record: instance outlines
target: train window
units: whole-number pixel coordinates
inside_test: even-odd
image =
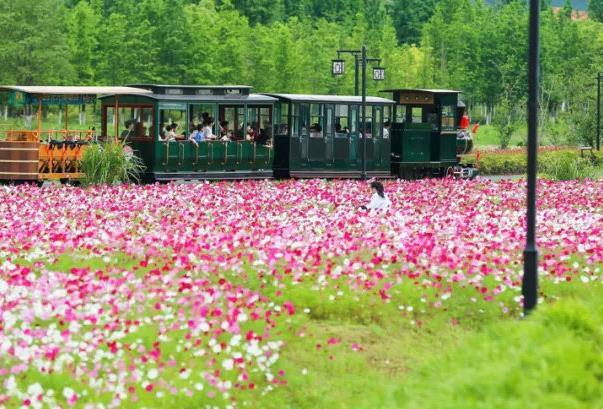
[[[366,109],[366,116],[364,125],[364,129],[362,129],[362,124],[361,127],[361,132],[364,136],[365,133],[367,138],[372,138],[373,136],[373,106],[367,106]]]
[[[299,137],[299,125],[300,121],[299,112],[299,105],[297,104],[292,104],[291,107],[291,136],[294,137]]]
[[[423,107],[413,107],[411,112],[412,114],[412,123],[423,123]]]
[[[277,112],[275,114],[275,130],[277,135],[286,136],[288,135],[289,127],[289,102],[281,102],[276,105]]]
[[[387,106],[383,106],[383,121],[384,123],[389,122],[391,122],[392,118],[392,107],[388,105]]]
[[[273,133],[271,116],[272,112],[270,107],[248,107],[247,112],[248,133],[252,131],[254,136],[254,141],[261,141],[262,144],[271,142]]]
[[[349,105],[335,105],[335,137],[347,137],[350,131],[349,126]]]
[[[455,115],[456,107],[453,105],[444,105],[442,108],[441,124],[442,130],[453,131],[455,130]]]
[[[358,130],[358,106],[351,106],[350,113],[350,131],[351,133],[356,134]]]
[[[107,105],[105,114],[106,122],[107,136],[115,136],[115,121],[119,121],[118,128],[118,135],[122,140],[151,139],[154,131],[153,127],[154,119],[153,111],[152,107],[138,106],[122,106],[118,108],[118,116],[114,116],[115,108]]]
[[[373,132],[374,136],[378,138],[382,138],[382,125],[383,121],[382,112],[383,107],[375,107],[374,127]]]
[[[220,112],[218,125],[219,133],[221,137],[225,136],[235,140],[242,140],[245,136],[245,122],[244,113],[245,111],[244,106],[224,106],[220,108]]]
[[[323,138],[324,116],[324,106],[320,104],[310,104],[310,137],[315,138]]]
[[[334,109],[332,105],[326,107],[326,114],[325,127],[324,132],[327,137],[332,137],[333,135],[334,119]]]
[[[395,122],[398,123],[405,123],[406,121],[406,115],[407,109],[406,105],[396,105],[396,115]]]
[[[167,127],[168,125],[172,127],[172,131],[183,138],[187,133],[186,109],[174,109],[168,108],[166,109],[160,109],[160,125],[159,132],[161,137],[164,138],[167,131]]]
[[[214,118],[214,122],[217,122],[216,115],[215,105],[211,104],[196,104],[190,106],[189,113],[189,132],[193,132],[199,124],[203,125],[204,120],[209,117]]]

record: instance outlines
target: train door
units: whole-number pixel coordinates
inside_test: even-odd
[[[308,149],[308,160],[312,168],[324,168],[325,164],[325,106],[322,104],[316,103],[310,105],[310,127]]]
[[[358,131],[359,129],[359,105],[351,105],[350,108],[349,131],[350,144],[349,163],[349,167],[353,169],[357,168],[359,161],[358,149],[359,139]]]
[[[369,170],[373,169],[374,153],[374,125],[373,121],[374,113],[374,106],[366,106],[366,117],[364,121],[360,120],[360,127],[358,145],[358,162],[360,170],[364,169]]]
[[[334,162],[334,105],[325,105],[324,132],[324,163],[327,168],[332,167]]]
[[[373,165],[375,170],[380,169],[382,162],[382,146],[383,142],[382,133],[383,133],[382,124],[383,106],[374,106],[373,131]]]
[[[350,162],[351,148],[350,123],[350,109],[349,105],[335,105],[335,117],[334,148],[334,166],[339,170],[347,170]]]
[[[299,127],[300,149],[300,155],[299,164],[301,168],[307,168],[309,165],[309,149],[310,127],[310,104],[301,104],[299,107]]]

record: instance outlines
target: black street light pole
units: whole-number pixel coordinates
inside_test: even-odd
[[[597,75],[597,126],[596,143],[596,147],[597,151],[600,151],[601,128],[601,81],[603,74],[599,73]]]
[[[358,54],[354,54],[355,64],[355,72],[354,70],[355,78],[355,82],[354,95],[357,96],[359,95],[359,67],[360,63],[359,56]]]
[[[359,71],[360,65],[362,72],[362,89],[361,122],[360,120],[361,128],[360,133],[362,136],[362,179],[367,179],[367,162],[366,153],[367,149],[366,134],[366,107],[367,85],[367,77],[366,72],[368,63],[381,63],[381,59],[367,58],[367,51],[366,46],[362,46],[361,50],[337,50],[338,60],[333,60],[332,73],[335,75],[343,75],[345,71],[345,62],[341,58],[341,54],[353,54],[355,61],[355,95],[358,96],[359,92]],[[373,67],[373,80],[385,80],[385,70],[381,67]]]
[[[536,201],[538,130],[538,122],[537,115],[539,88],[539,34],[540,12],[540,0],[530,0],[529,50],[528,95],[528,158],[527,181],[527,231],[526,244],[524,252],[524,272],[522,284],[522,293],[524,300],[524,311],[527,315],[536,307],[538,296],[538,251],[536,243]]]
[[[366,76],[367,61],[366,50],[366,46],[362,45],[362,52],[361,56],[362,60],[362,109],[362,124],[361,131],[363,148],[362,157],[362,179],[365,180],[367,179],[367,157],[366,153],[367,147],[366,139],[367,141],[366,122],[366,95],[367,91]]]

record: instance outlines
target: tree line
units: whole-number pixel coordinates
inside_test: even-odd
[[[522,119],[525,109],[528,6],[525,0],[472,0],[259,0],[8,0],[0,4],[0,56],[3,60],[0,81],[6,84],[110,84],[149,83],[203,84],[240,83],[253,85],[256,91],[323,93],[353,93],[352,72],[342,77],[332,77],[329,64],[339,48],[356,48],[366,43],[371,57],[381,57],[387,70],[385,83],[369,82],[369,91],[374,94],[386,87],[438,87],[463,89],[474,115],[484,121],[494,120],[501,129]],[[560,12],[553,12],[549,1],[543,0],[542,31],[542,93],[541,108],[544,127],[588,135],[588,129],[577,130],[593,108],[593,83],[597,71],[603,67],[603,25],[594,18],[584,21],[573,21],[570,0]],[[595,10],[599,1],[591,0],[591,9]]]

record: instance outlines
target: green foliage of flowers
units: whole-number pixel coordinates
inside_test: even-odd
[[[126,182],[132,180],[139,181],[139,176],[144,169],[144,165],[141,159],[134,155],[128,155],[125,149],[126,145],[120,142],[109,141],[92,145],[87,148],[82,161],[82,170],[85,174],[84,185],[111,184]]]

